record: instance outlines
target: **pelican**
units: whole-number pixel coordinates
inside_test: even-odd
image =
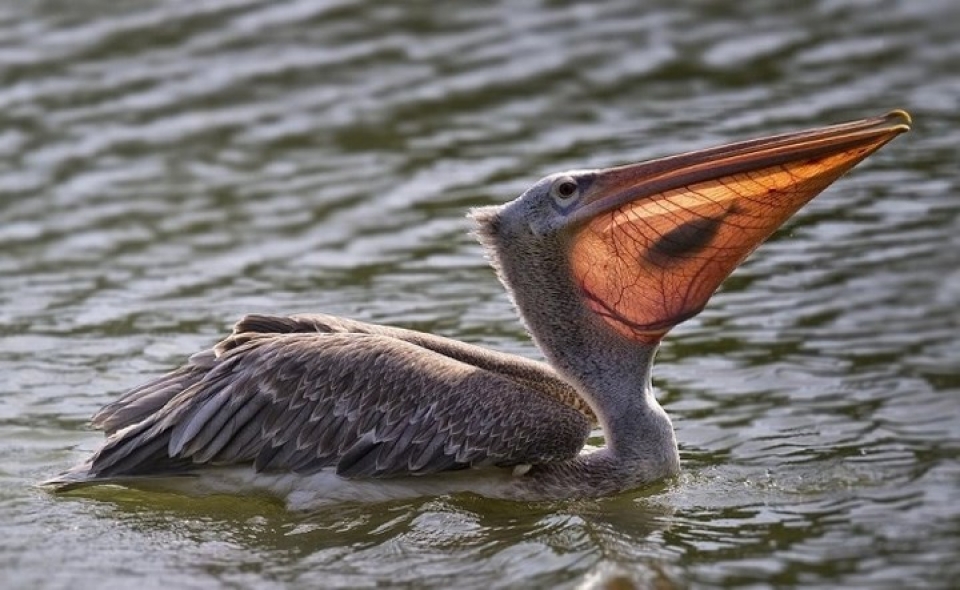
[[[105,432],[106,440],[86,461],[44,484],[61,491],[98,483],[195,494],[250,493],[276,496],[294,510],[343,501],[376,501],[463,492],[523,501],[602,497],[630,490],[676,475],[681,465],[672,422],[656,399],[651,386],[651,367],[660,342],[670,329],[700,312],[719,285],[753,250],[805,204],[852,167],[911,127],[908,113],[896,110],[884,116],[746,141],[656,160],[605,169],[573,171],[546,176],[510,203],[471,210],[476,236],[546,362],[531,360],[421,332],[317,314],[283,316],[247,315],[214,348],[192,355],[185,365],[122,396],[92,417],[92,426]],[[584,453],[585,440],[596,425],[603,430],[605,447]]]

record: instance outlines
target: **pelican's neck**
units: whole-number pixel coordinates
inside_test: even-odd
[[[562,244],[550,244],[533,237],[508,235],[492,212],[488,217],[474,214],[481,226],[480,237],[493,264],[533,337],[551,365],[573,385],[594,411],[604,431],[607,445],[604,456],[627,469],[641,472],[642,479],[656,479],[676,472],[678,468],[677,448],[671,422],[653,394],[650,378],[651,370],[658,345],[629,340],[613,331],[583,303],[581,292],[571,277],[566,251]]]
[[[529,293],[528,289],[515,290],[518,306],[536,340],[551,364],[572,384],[592,408],[604,432],[607,454],[616,461],[642,471],[645,479],[654,479],[677,472],[678,464],[676,441],[671,421],[656,399],[651,382],[651,372],[658,344],[650,345],[628,341],[608,329],[592,316],[576,315],[572,309],[566,314],[550,318],[541,313],[543,306],[542,298],[533,297],[528,301],[519,291]],[[593,314],[581,306],[583,314]]]

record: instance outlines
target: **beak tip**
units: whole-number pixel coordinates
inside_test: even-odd
[[[911,116],[907,111],[900,109],[895,109],[886,114],[884,118],[890,124],[900,129],[904,132],[909,131],[913,123],[913,120]]]

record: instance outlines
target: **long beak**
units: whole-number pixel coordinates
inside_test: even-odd
[[[672,327],[699,312],[722,281],[755,249],[794,213],[851,168],[910,127],[911,119],[905,111],[894,111],[884,116],[811,130],[756,139],[648,162],[597,171],[578,208],[569,217],[572,234],[570,257],[573,273],[588,306],[626,337],[646,341],[658,340]]]

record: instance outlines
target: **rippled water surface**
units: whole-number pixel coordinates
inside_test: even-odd
[[[772,5],[766,2],[426,3],[401,7],[360,0],[333,2],[242,0],[138,1],[5,2],[0,5],[0,538],[0,579],[4,588],[369,587],[377,584],[436,587],[572,587],[632,582],[639,587],[950,587],[960,575],[960,177],[960,12],[952,2],[840,0]],[[272,502],[237,498],[192,499],[116,491],[54,499],[31,485],[84,457],[101,438],[84,426],[96,408],[211,343],[245,312],[322,311],[427,330],[525,355],[538,356],[467,230],[466,208],[510,199],[546,172],[638,160],[751,136],[881,113],[896,106],[911,110],[917,125],[818,199],[746,263],[701,316],[674,331],[663,347],[655,374],[661,401],[676,421],[684,474],[666,485],[601,501],[527,505],[457,496],[291,515]]]

